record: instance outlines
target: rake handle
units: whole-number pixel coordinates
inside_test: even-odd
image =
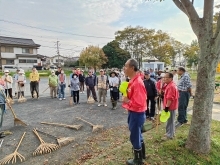
[[[85,122],[86,123],[92,126],[95,126],[93,124],[81,118],[77,117],[76,118],[78,119]]]
[[[26,133],[27,132],[24,132],[20,140],[16,149],[15,150],[16,153],[18,149]]]
[[[55,136],[50,134],[36,129],[36,131],[44,134],[52,137],[56,139],[59,138]]]
[[[39,135],[36,130],[35,128],[33,131],[40,141],[41,143],[45,143],[43,140]]]
[[[56,123],[53,123],[41,122],[41,124],[52,125],[61,126],[68,127],[70,125]]]
[[[51,86],[49,86],[41,93],[43,93]]]
[[[8,101],[6,96],[5,93],[1,90],[0,90],[4,97],[6,101],[6,103],[10,109],[15,119],[16,117],[17,119],[17,117],[12,107]]]

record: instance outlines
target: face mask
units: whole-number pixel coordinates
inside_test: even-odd
[[[6,77],[8,74],[9,73],[5,73]]]
[[[52,73],[52,75],[55,75],[55,73]]]
[[[74,76],[75,79],[77,76]]]
[[[64,72],[61,72],[61,74],[64,74]]]

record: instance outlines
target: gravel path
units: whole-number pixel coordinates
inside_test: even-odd
[[[24,131],[28,132],[27,133],[18,151],[26,158],[26,161],[22,163],[18,163],[16,164],[31,165],[41,165],[45,164],[50,165],[61,165],[70,160],[73,152],[78,152],[72,147],[76,144],[81,145],[85,143],[85,139],[95,134],[96,133],[92,133],[92,127],[78,120],[74,117],[81,117],[94,124],[99,124],[104,125],[104,129],[106,129],[117,126],[127,125],[126,121],[127,119],[127,114],[121,107],[119,102],[118,109],[114,111],[110,109],[109,94],[107,98],[108,102],[108,107],[98,107],[96,103],[94,104],[86,104],[86,94],[80,94],[80,104],[75,106],[69,106],[69,93],[67,88],[66,91],[67,95],[66,100],[60,101],[57,99],[51,99],[49,96],[49,89],[43,95],[42,92],[47,86],[47,78],[41,79],[40,88],[40,98],[32,100],[30,99],[29,88],[26,87],[25,97],[29,99],[24,103],[15,103],[13,107],[19,119],[20,119],[29,125],[26,127],[19,126],[13,127],[13,117],[9,109],[4,117],[3,125],[2,129],[10,131],[14,133],[5,137],[3,144],[1,149],[0,147],[0,159],[4,158],[6,155],[11,154],[14,150]],[[75,137],[76,141],[54,152],[40,156],[33,157],[32,154],[34,150],[38,147],[40,143],[36,136],[32,132],[33,128],[38,128],[38,129],[56,136],[69,137]],[[70,125],[75,124],[82,124],[83,126],[80,130],[76,131],[68,128],[58,127],[39,124],[44,121],[47,122],[54,122],[68,124]],[[47,142],[56,143],[55,139],[46,136],[42,134],[39,135]]]

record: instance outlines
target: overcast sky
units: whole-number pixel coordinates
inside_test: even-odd
[[[34,40],[34,42],[41,45],[38,53],[43,55],[52,56],[56,54],[56,41],[60,40],[60,54],[67,56],[78,56],[80,51],[88,45],[98,45],[101,47],[114,39],[114,33],[130,25],[135,26],[139,25],[147,28],[160,29],[168,33],[177,40],[178,40],[184,43],[190,44],[192,40],[196,38],[190,27],[188,19],[174,4],[171,0],[166,0],[163,2],[146,2],[146,0],[0,0],[0,35],[4,36],[24,38],[30,38]],[[202,16],[203,0],[194,0],[198,13]],[[215,0],[216,3],[220,3],[220,0]],[[27,25],[29,26],[22,26],[17,24]]]

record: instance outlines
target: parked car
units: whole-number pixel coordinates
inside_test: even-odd
[[[57,67],[55,66],[50,66],[50,70],[49,68],[50,72],[52,70],[57,71]]]
[[[17,67],[11,66],[3,66],[2,72],[4,72],[4,70],[9,70],[9,72],[16,72],[17,71]]]

